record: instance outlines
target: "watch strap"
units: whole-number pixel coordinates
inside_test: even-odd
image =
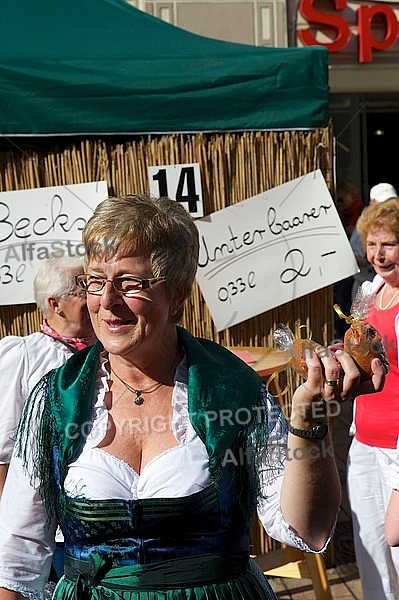
[[[292,427],[288,421],[287,423],[289,432],[298,437],[306,439],[323,439],[327,435],[328,431],[328,423],[317,423],[314,427],[307,429],[299,429]]]

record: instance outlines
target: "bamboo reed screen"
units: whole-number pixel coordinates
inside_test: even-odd
[[[330,188],[333,183],[333,141],[331,128],[327,127],[319,130],[305,131],[285,131],[206,134],[182,134],[141,137],[120,141],[110,139],[87,139],[79,140],[59,138],[54,142],[36,141],[37,146],[21,146],[14,142],[0,150],[0,191],[4,191],[107,180],[110,194],[116,195],[149,191],[147,166],[189,163],[199,163],[201,168],[205,215],[221,209],[305,174],[317,168],[321,169]],[[272,345],[272,333],[278,322],[284,322],[295,330],[303,323],[312,330],[314,339],[325,343],[332,340],[333,321],[331,288],[326,288],[274,309],[219,333],[215,329],[199,289],[196,285],[187,307],[183,324],[196,335],[204,336],[229,346],[241,345],[254,346]],[[39,330],[40,316],[34,305],[15,306],[0,306],[0,337],[11,334],[24,335]]]

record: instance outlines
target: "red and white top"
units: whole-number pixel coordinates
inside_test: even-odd
[[[399,317],[399,308],[397,304],[388,309],[382,311],[376,306],[371,309],[367,318],[368,322],[380,332],[390,366],[383,390],[377,393],[357,396],[354,420],[356,430],[355,435],[356,439],[365,445],[387,448],[396,448],[399,432],[399,380],[398,351]],[[377,276],[374,280],[374,292],[381,286],[375,287],[375,283],[383,279]]]

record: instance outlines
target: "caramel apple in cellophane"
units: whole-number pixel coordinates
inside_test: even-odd
[[[320,344],[310,339],[296,338],[290,328],[285,325],[280,323],[273,334],[273,337],[279,350],[289,352],[291,359],[291,365],[298,375],[306,379],[308,375],[308,370],[305,358],[305,350],[313,350]]]
[[[344,335],[344,349],[354,360],[357,364],[360,370],[362,380],[366,380],[372,377],[371,363],[374,358],[379,358],[388,374],[389,362],[385,351],[380,333],[366,320],[366,315],[375,302],[375,295],[366,295],[360,288],[357,293],[353,301],[351,308],[351,315],[347,317],[343,315],[338,306],[334,304],[334,308],[341,318],[345,318],[346,322],[351,325]]]

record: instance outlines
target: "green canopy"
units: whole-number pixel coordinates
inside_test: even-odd
[[[264,48],[215,40],[196,35],[166,23],[134,8],[121,0],[69,0],[62,2],[51,0],[8,0],[1,5],[0,66],[0,132],[4,135],[33,135],[143,133],[156,133],[307,128],[324,127],[327,123],[328,82],[326,49],[318,46],[303,48]]]

